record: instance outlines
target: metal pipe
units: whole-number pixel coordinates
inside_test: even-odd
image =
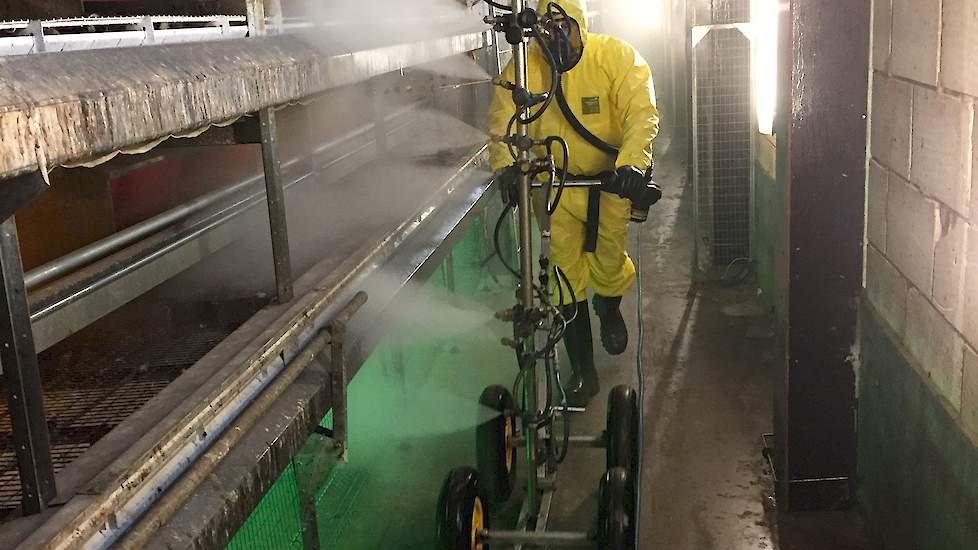
[[[264,202],[264,190],[260,190],[255,193],[241,198],[231,204],[221,208],[193,225],[173,235],[159,248],[131,263],[127,264],[116,270],[106,274],[97,280],[81,288],[74,288],[31,313],[31,320],[35,323],[67,306],[160,258],[189,242],[258,206]],[[309,172],[286,185],[286,190],[305,181],[315,173]],[[321,169],[326,169],[348,157],[347,154],[326,165]],[[398,131],[409,124],[407,123],[395,128],[393,132]]]
[[[147,512],[138,518],[138,522],[113,546],[122,549],[137,549],[145,547],[151,538],[185,503],[198,487],[267,410],[330,343],[328,331],[321,331],[311,344],[276,377],[274,381],[269,385],[223,434],[195,461]]]
[[[451,84],[439,86],[439,90],[450,90],[459,89],[464,87],[468,87],[476,85],[489,84],[494,81],[493,77],[488,79],[484,79],[455,84]]]
[[[73,271],[82,268],[191,216],[213,205],[229,198],[249,188],[258,186],[263,179],[258,176],[207,194],[126,229],[62,257],[29,271],[25,276],[25,285],[28,290],[33,290]]]
[[[331,343],[330,330],[323,329],[303,350],[246,409],[234,422],[233,428],[225,431],[164,494],[116,546],[126,549],[136,549],[145,547],[153,534],[177,512],[198,487],[263,415],[306,369]],[[344,325],[367,302],[367,295],[360,291],[331,322]]]
[[[337,306],[330,295],[319,301],[292,322],[288,330],[258,351],[241,371],[208,397],[205,406],[198,409],[186,423],[172,432],[154,450],[153,454],[108,494],[101,496],[102,502],[95,504],[83,513],[79,525],[90,526],[85,529],[72,529],[52,541],[50,547],[54,549],[85,548],[109,548],[136,522],[227,429],[302,352],[325,326],[358,310],[359,306],[351,312],[348,305],[357,303],[357,298],[335,310],[330,306]],[[115,518],[113,522],[105,522],[107,517]]]
[[[564,187],[567,188],[583,188],[600,187],[604,184],[601,180],[593,179],[594,180],[589,179],[587,180],[569,180],[565,182]],[[530,185],[535,189],[543,188],[545,184],[543,182],[535,181]],[[554,186],[558,185],[555,181]]]
[[[212,192],[146,220],[73,252],[29,271],[25,276],[25,285],[28,291],[36,289],[76,270],[85,267],[138,241],[167,228],[253,187],[258,191],[248,198],[257,198],[265,194],[257,189],[263,181],[263,176],[254,176],[235,184]],[[334,149],[351,140],[369,133],[375,124],[366,124],[330,141],[324,143],[314,151],[318,155]],[[414,102],[392,113],[388,120],[394,120],[417,108],[421,102]],[[292,159],[282,164],[284,169],[298,164],[298,159]]]
[[[606,438],[604,434],[594,436],[571,436],[568,440],[569,445],[577,447],[602,448],[606,448]]]
[[[485,542],[490,542],[494,546],[499,544],[506,545],[526,544],[544,547],[560,547],[593,548],[594,542],[588,533],[583,532],[531,531],[485,530],[480,533],[480,539]]]
[[[518,214],[520,257],[520,302],[524,312],[528,312],[534,307],[534,284],[532,251],[531,188],[530,175],[522,172],[519,183],[518,196]],[[526,414],[537,417],[538,407],[536,362],[534,357],[535,351],[535,331],[531,329],[526,336],[521,355],[521,362],[527,361],[531,364],[519,365],[526,372],[523,401]],[[518,88],[526,89],[528,85],[527,50],[526,39],[514,46],[514,65],[515,83]],[[536,516],[538,502],[537,487],[538,472],[532,466],[527,473],[527,507],[530,518]],[[536,465],[536,435],[537,427],[531,423],[525,422],[524,435],[527,441],[526,450],[527,465]],[[512,9],[514,14],[520,14],[525,7],[525,0],[513,0]],[[528,137],[528,125],[517,122],[517,135],[522,138]],[[529,151],[524,149],[519,152],[518,162],[522,165],[529,163]],[[529,108],[523,108],[519,118],[529,117]]]

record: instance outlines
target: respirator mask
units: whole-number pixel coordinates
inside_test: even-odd
[[[556,63],[558,72],[563,73],[572,69],[577,64],[582,52],[576,51],[571,38],[573,32],[578,32],[575,24],[572,19],[563,18],[561,19],[552,19],[547,26],[550,35],[546,41],[546,46]]]

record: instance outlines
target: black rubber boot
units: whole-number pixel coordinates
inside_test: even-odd
[[[619,355],[625,352],[628,344],[628,336],[627,327],[620,310],[622,297],[606,297],[595,294],[593,299],[595,311],[600,319],[600,334],[603,347],[611,355]]]
[[[594,365],[592,332],[588,302],[584,300],[576,305],[576,317],[568,325],[563,338],[572,369],[572,375],[565,389],[568,405],[575,407],[585,407],[592,398],[600,392],[600,386],[597,372]],[[571,319],[575,314],[575,305],[563,307],[564,318]]]

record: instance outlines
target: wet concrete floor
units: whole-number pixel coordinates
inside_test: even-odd
[[[641,548],[708,550],[774,549],[791,550],[868,549],[854,513],[810,514],[778,514],[773,497],[773,484],[762,451],[761,435],[772,430],[774,375],[783,358],[772,319],[757,297],[749,281],[692,284],[690,274],[693,252],[691,187],[685,183],[686,169],[679,154],[670,154],[657,164],[657,180],[665,190],[664,200],[654,207],[650,221],[632,234],[632,256],[642,264],[642,315],[644,331],[640,356],[645,375],[643,464],[640,529]],[[602,450],[576,449],[561,468],[551,525],[558,530],[594,525],[597,485],[606,461]],[[574,418],[573,433],[598,433],[604,428],[606,394],[615,384],[637,384],[637,292],[625,299],[622,309],[630,323],[630,349],[620,356],[611,358],[601,348],[595,318],[596,356],[603,389],[586,413]]]

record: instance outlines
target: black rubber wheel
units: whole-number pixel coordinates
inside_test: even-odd
[[[437,524],[438,537],[442,548],[446,550],[486,550],[488,546],[478,541],[477,534],[484,529],[489,529],[489,515],[485,503],[485,495],[480,485],[478,472],[470,467],[460,467],[451,471],[446,480],[439,498]]]
[[[484,390],[480,398],[480,404],[501,414],[477,426],[477,465],[485,489],[489,504],[494,507],[505,503],[513,493],[517,479],[518,451],[512,444],[513,438],[518,435],[514,410],[514,400],[509,390],[502,386],[490,386]]]
[[[628,471],[633,480],[638,479],[638,470],[640,466],[640,456],[638,435],[639,415],[639,407],[637,393],[632,387],[621,385],[616,387],[610,392],[607,411],[606,444],[606,466],[609,470],[613,468],[620,467]]]
[[[599,550],[632,550],[636,549],[635,530],[636,522],[634,481],[628,471],[621,467],[609,469],[605,474],[601,481],[599,492],[598,545]]]

